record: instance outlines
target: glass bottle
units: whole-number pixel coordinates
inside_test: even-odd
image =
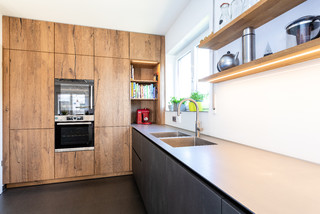
[[[239,16],[242,12],[242,0],[233,0],[231,4],[231,19],[234,19]]]
[[[250,0],[243,0],[243,10],[242,11],[244,12],[250,8],[251,7],[250,2]]]
[[[219,21],[219,29],[223,28],[226,24],[228,24],[231,20],[229,12],[229,5],[228,3],[224,3],[220,6],[221,10],[221,15]]]

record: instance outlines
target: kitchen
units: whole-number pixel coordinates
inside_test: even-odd
[[[103,17],[102,5],[81,4],[89,10],[82,17],[79,11],[73,11],[74,19],[67,12],[73,5],[56,10],[59,4],[45,3],[38,15],[33,4],[24,5],[21,1],[0,3],[0,12],[2,16],[2,124],[2,180],[6,189],[1,196],[0,207],[6,213],[41,212],[41,207],[47,208],[47,213],[58,213],[59,209],[50,205],[55,193],[60,195],[74,187],[78,188],[74,195],[92,192],[91,186],[95,186],[96,193],[106,197],[85,198],[89,205],[85,208],[84,201],[58,202],[73,212],[88,213],[89,206],[93,213],[100,213],[107,206],[111,213],[317,213],[319,209],[319,141],[319,114],[320,104],[317,92],[319,88],[319,38],[300,44],[292,44],[292,35],[288,37],[288,25],[301,17],[320,14],[317,0],[274,1],[270,0],[259,0],[250,8],[232,19],[234,1],[182,0],[173,5],[147,2],[142,6],[135,6],[148,12],[140,14],[149,15],[153,7],[159,6],[158,16],[164,19],[146,27],[147,20],[134,23],[130,20],[112,18],[106,26],[101,19],[89,18],[89,11]],[[187,139],[194,135],[196,115],[186,103],[187,109],[177,116],[177,111],[170,111],[168,104],[170,97],[187,98],[179,88],[190,89],[178,82],[177,63],[187,54],[190,47],[192,57],[201,52],[201,46],[209,49],[206,56],[212,64],[207,66],[211,72],[198,78],[208,82],[189,87],[208,90],[207,106],[203,103],[204,111],[199,111],[200,139],[217,145],[175,147],[171,141]],[[242,33],[245,28],[255,26],[255,59],[251,62],[243,63]],[[89,144],[76,145],[77,149],[58,148],[59,137],[66,136],[80,129],[68,129],[76,123],[81,127],[80,136],[84,131]],[[66,96],[59,92],[69,88],[56,91],[59,81],[67,80],[79,85],[94,81],[86,87],[85,96]],[[235,56],[238,51],[239,66],[218,72],[217,63],[228,51]],[[110,0],[104,5],[115,18],[126,12]],[[229,20],[221,21],[221,6],[225,2],[229,7]],[[145,91],[154,91],[147,96],[133,93],[133,86],[144,86]],[[142,113],[141,121],[152,125],[137,124],[137,111]],[[317,34],[318,22],[314,16],[313,35]],[[60,146],[71,147],[62,143],[74,143],[60,138]],[[7,205],[5,200],[24,210]],[[124,199],[130,195],[129,204],[125,204]],[[42,206],[34,204],[37,199],[41,201]],[[237,77],[228,80],[230,74]],[[224,27],[218,24],[228,22]],[[246,69],[254,72],[246,74]],[[66,108],[73,104],[72,110]]]

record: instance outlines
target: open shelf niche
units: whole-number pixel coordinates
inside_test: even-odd
[[[138,109],[146,108],[150,110],[150,122],[157,123],[159,112],[160,111],[158,107],[160,101],[158,98],[160,94],[160,81],[160,62],[151,61],[131,60],[131,64],[134,69],[134,78],[130,80],[130,87],[131,109],[131,123],[136,123],[136,113]],[[132,90],[131,83],[148,84],[146,85],[152,84],[156,86],[157,90],[157,98],[131,98],[132,93],[131,92]],[[154,75],[158,75],[158,80],[154,80]]]

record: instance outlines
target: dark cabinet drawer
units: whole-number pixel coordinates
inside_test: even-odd
[[[135,151],[136,150],[132,150],[132,165],[133,175],[138,187],[138,189],[141,189],[142,185],[142,175],[141,177],[142,164],[140,159],[137,155]]]
[[[238,207],[228,200],[227,199],[223,199],[222,202],[222,214],[239,214],[252,213],[248,211],[248,212],[241,211]]]
[[[167,168],[168,190],[168,214],[193,214],[195,213],[200,214],[221,214],[221,197],[200,180],[174,160],[170,158],[167,158]]]
[[[143,161],[142,159],[143,184],[144,188],[142,188],[142,193],[146,208],[149,214],[163,214],[167,213],[166,209],[167,205],[166,206],[168,198],[167,195],[166,168],[166,161],[167,155],[151,142],[143,137],[142,146],[142,151]]]
[[[142,142],[144,138],[139,132],[134,129],[132,129],[132,146],[139,158],[141,159]]]

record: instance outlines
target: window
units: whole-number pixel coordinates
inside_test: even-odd
[[[192,82],[193,77],[191,57],[191,52],[188,53],[178,60],[178,71],[179,93],[179,97],[184,98],[189,97],[191,93],[193,90],[193,80]]]
[[[180,57],[176,57],[176,69],[174,72],[176,73],[175,78],[175,91],[174,96],[178,98],[189,98],[192,92],[198,91],[199,93],[207,95],[203,101],[202,106],[204,111],[208,110],[209,106],[209,96],[210,84],[206,83],[202,83],[198,82],[198,80],[211,74],[211,67],[210,50],[197,48],[199,47],[192,45],[188,48],[184,49],[185,52],[182,51]]]

